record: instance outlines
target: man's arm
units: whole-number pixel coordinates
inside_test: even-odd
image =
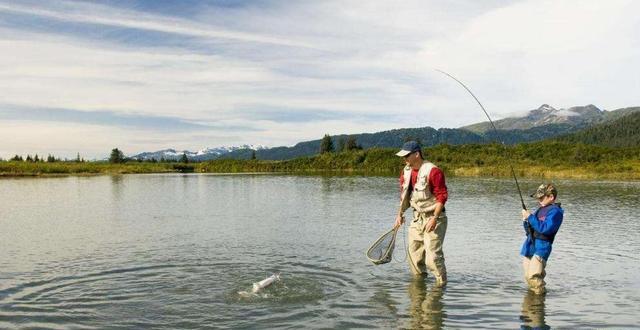
[[[432,193],[435,197],[436,201],[436,205],[433,216],[429,220],[426,226],[427,233],[433,230],[437,224],[437,220],[444,208],[444,206],[448,198],[448,193],[445,180],[444,174],[440,168],[434,167],[431,171],[429,177],[429,186],[432,187]]]
[[[410,189],[403,191],[404,180],[404,171],[401,171],[399,181],[400,185],[401,199],[398,213],[396,216],[394,224],[394,228],[401,226],[404,222],[404,218],[403,213],[408,209],[410,205],[409,201]],[[404,191],[405,193],[403,196]]]

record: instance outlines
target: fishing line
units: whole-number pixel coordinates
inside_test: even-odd
[[[452,75],[442,70],[438,69],[433,69],[447,76],[455,81],[463,87],[474,99],[480,107],[485,115],[489,121],[492,128],[496,136],[496,142],[500,142],[504,150],[507,154],[507,161],[513,178],[515,182],[520,199],[522,208],[523,210],[527,210],[526,206],[523,199],[522,194],[516,174],[512,164],[510,155],[506,146],[504,142],[498,140],[499,133],[493,121],[488,113],[482,104],[472,91],[462,82],[458,79]],[[403,247],[405,248],[405,252],[404,260],[399,262],[405,262],[407,258],[411,258],[409,251],[408,245],[406,241],[406,226],[403,230]],[[377,146],[381,141],[383,137],[381,137],[374,145],[373,147]],[[397,262],[399,261],[396,257],[391,257]]]
[[[406,226],[401,226],[403,227],[403,231],[402,235],[403,239],[403,249],[406,251],[402,260],[399,260],[394,254],[393,259],[396,262],[404,263],[407,259],[407,255],[409,254],[408,246],[406,240]]]
[[[451,78],[460,84],[475,100],[481,108],[484,113],[488,119],[496,135],[496,142],[500,142],[498,139],[499,134],[492,120],[482,104],[470,89],[463,83],[458,79],[450,74],[442,70],[434,69],[434,70],[439,72]],[[521,205],[523,210],[527,210],[526,206],[523,199],[521,191],[514,169],[512,165],[510,156],[504,142],[501,142],[504,149],[507,153],[507,161],[509,165],[513,179],[514,179],[519,195],[521,201]]]

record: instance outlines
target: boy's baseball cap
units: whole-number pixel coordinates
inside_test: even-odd
[[[541,198],[541,197],[553,195],[555,197],[557,197],[557,190],[555,186],[551,183],[546,183],[548,184],[541,184],[534,193],[529,196],[536,198]]]

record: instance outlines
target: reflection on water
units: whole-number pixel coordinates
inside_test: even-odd
[[[370,300],[373,306],[376,307],[376,311],[382,314],[388,315],[397,316],[399,311],[398,308],[398,302],[393,298],[391,294],[386,288],[382,287],[376,287],[373,295]]]
[[[522,312],[520,319],[522,322],[521,329],[551,329],[545,322],[545,294],[536,294],[528,290],[524,297],[522,305]]]
[[[429,289],[424,277],[414,276],[408,286],[408,291],[410,302],[410,313],[411,319],[410,324],[410,328],[415,329],[441,329],[443,325],[446,315],[442,301],[445,288],[432,285]]]

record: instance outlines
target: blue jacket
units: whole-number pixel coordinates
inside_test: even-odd
[[[557,204],[553,204],[540,208],[536,209],[527,219],[533,230],[548,237],[554,237],[561,225],[563,220],[563,209]],[[539,256],[546,261],[548,259],[552,249],[552,242],[538,238],[532,238],[531,233],[527,233],[527,236],[522,246],[520,254],[526,257],[532,257],[534,254]],[[524,226],[527,227],[527,222],[523,222]]]

